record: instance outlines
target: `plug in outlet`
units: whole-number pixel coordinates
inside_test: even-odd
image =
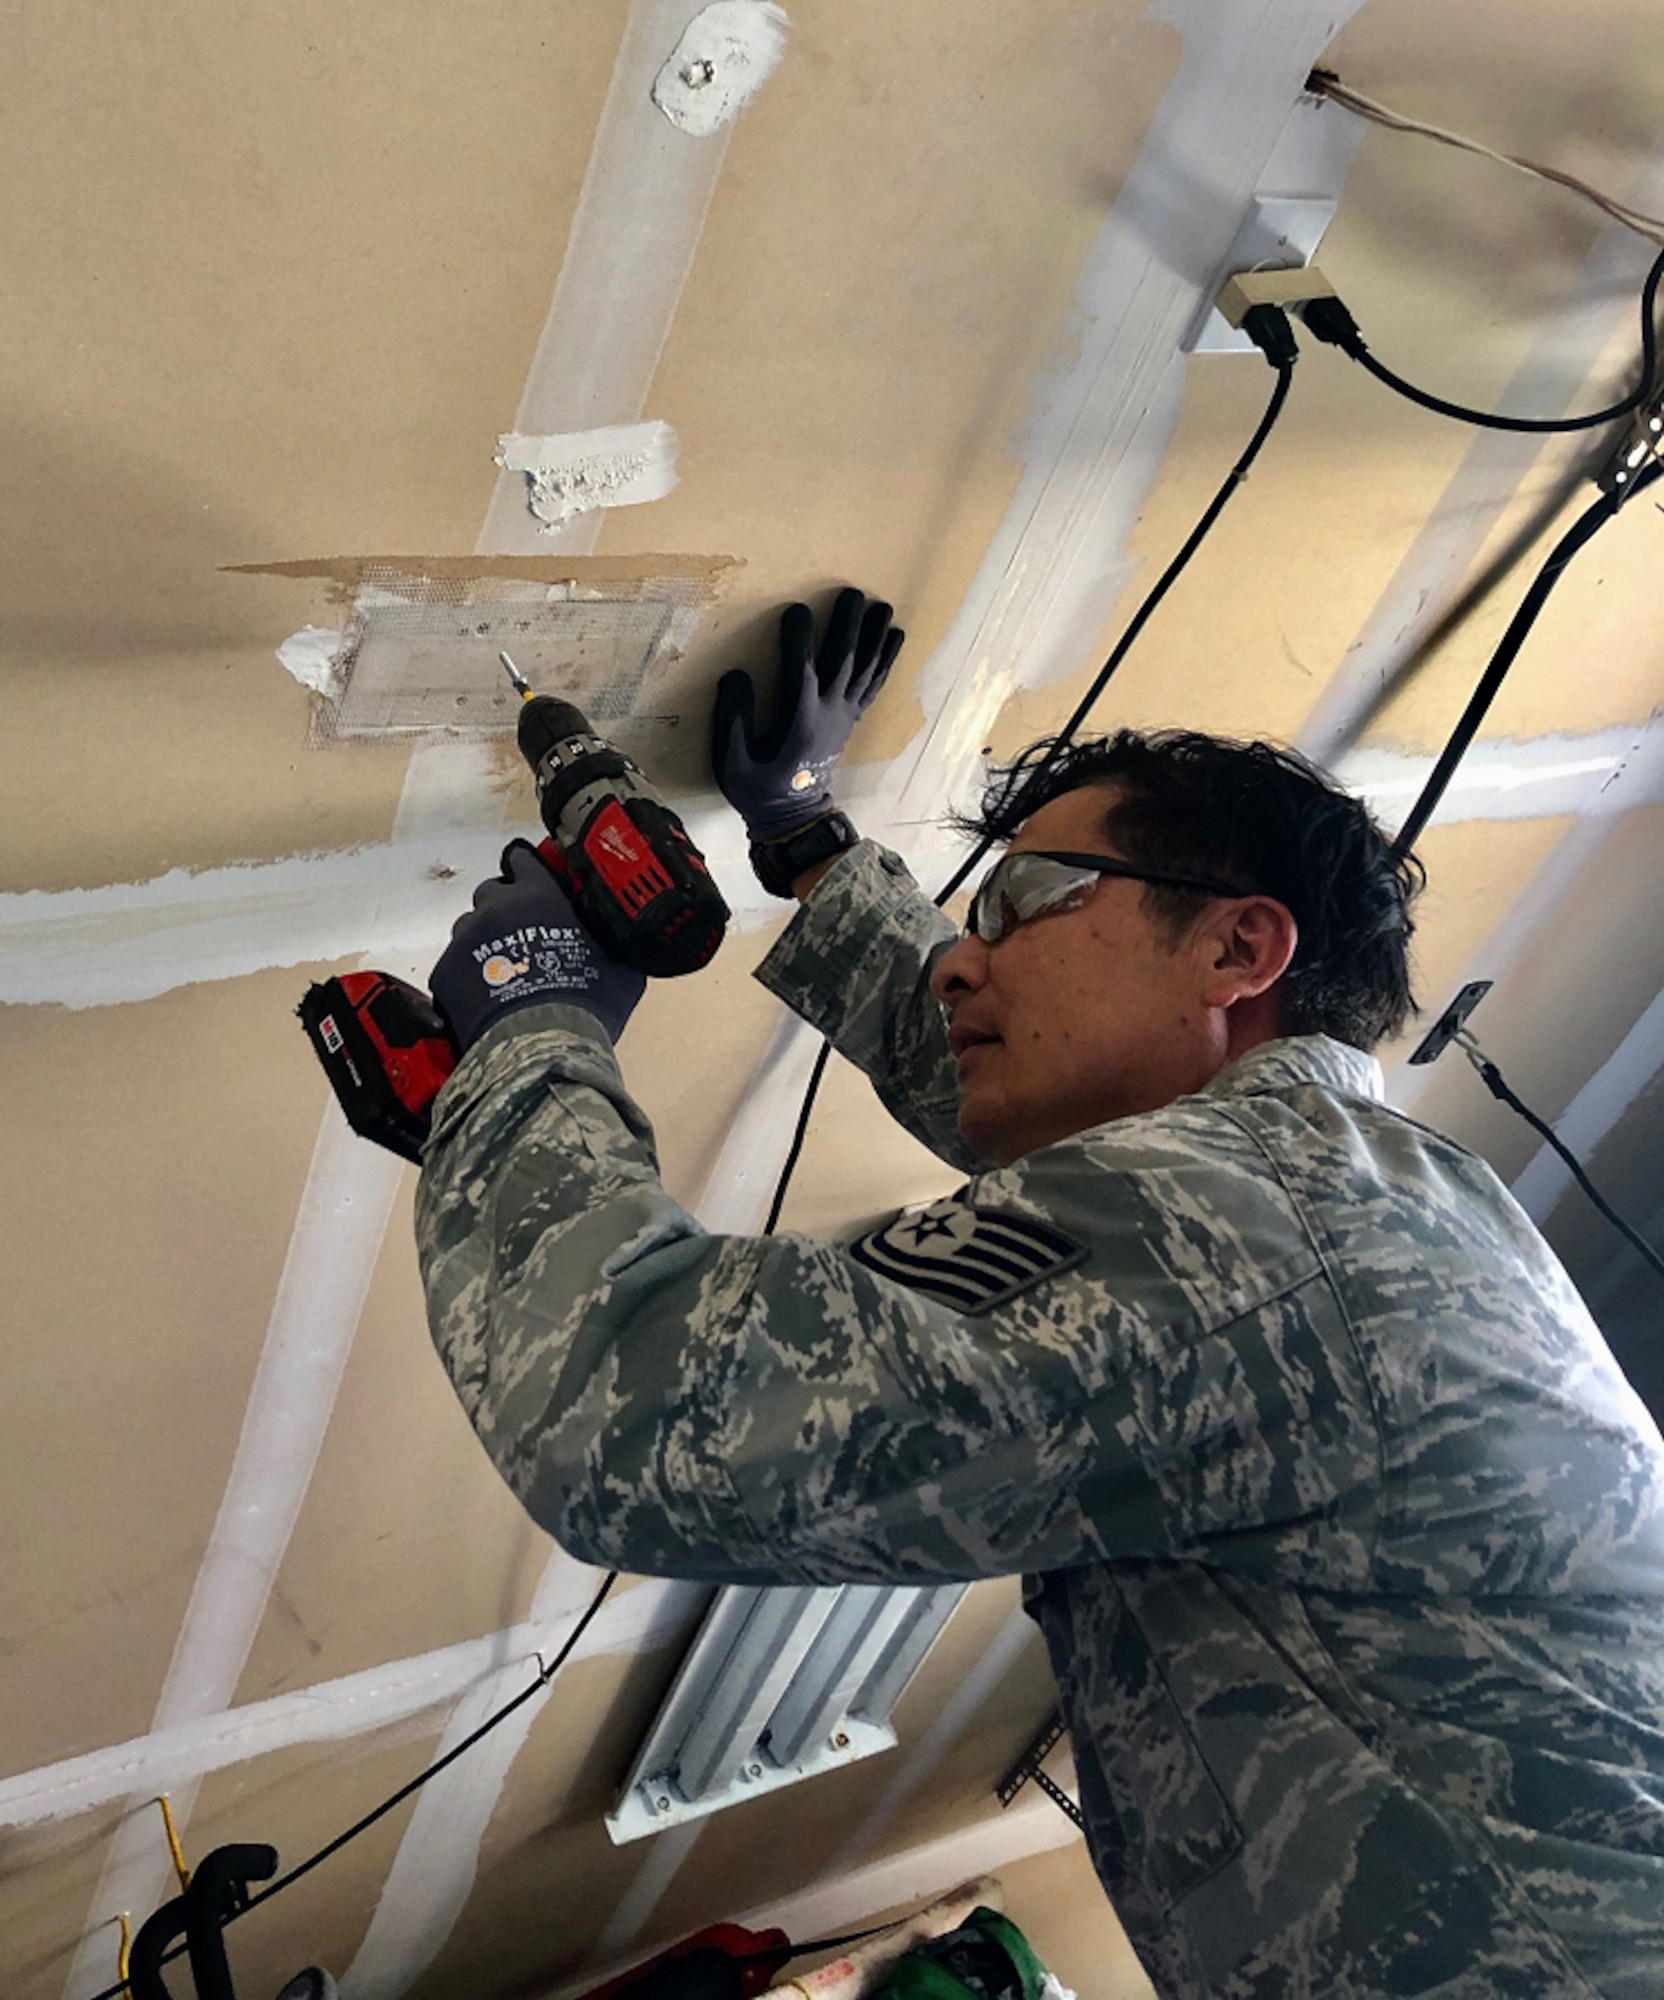
[[[1664,394],[1656,394],[1638,414],[1617,453],[1596,476],[1597,483],[1610,497],[1625,498],[1626,489],[1640,481],[1650,467],[1664,462]]]
[[[1239,329],[1242,316],[1251,305],[1262,303],[1285,305],[1315,296],[1332,295],[1333,289],[1310,265],[1338,205],[1332,197],[1256,197],[1249,216],[1221,267],[1222,277],[1215,298],[1199,322],[1192,338],[1183,345],[1188,353],[1258,353],[1253,341]],[[1273,284],[1273,289],[1242,300],[1233,317],[1224,308],[1233,288],[1250,285]],[[1277,291],[1280,284],[1292,285],[1293,290]]]
[[[1259,270],[1240,273],[1227,280],[1217,297],[1217,310],[1230,327],[1241,330],[1248,313],[1257,306],[1270,305],[1286,309],[1317,298],[1339,296],[1315,264],[1307,264],[1296,268]]]

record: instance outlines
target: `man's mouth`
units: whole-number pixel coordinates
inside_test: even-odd
[[[949,1047],[957,1060],[957,1074],[962,1080],[978,1057],[978,1052],[999,1044],[1000,1036],[964,1025],[957,1025],[949,1029],[948,1038]]]

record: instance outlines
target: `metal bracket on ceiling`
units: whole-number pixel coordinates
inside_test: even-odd
[[[1046,1759],[1066,1735],[1066,1726],[1061,1711],[1055,1709],[1021,1756],[996,1786],[996,1795],[1002,1808],[1009,1807],[1025,1784],[1032,1782],[1050,1797],[1073,1823],[1084,1830],[1084,1820],[1079,1805],[1042,1768]]]
[[[1408,1060],[1411,1066],[1425,1066],[1437,1060],[1453,1042],[1459,1039],[1468,1019],[1480,1002],[1491,989],[1493,982],[1484,980],[1466,984],[1445,1010]]]

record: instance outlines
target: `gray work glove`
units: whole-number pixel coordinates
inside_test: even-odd
[[[514,840],[504,849],[501,875],[478,886],[471,909],[454,924],[451,942],[433,969],[429,987],[435,1004],[449,1024],[461,1050],[465,1052],[494,1020],[517,1008],[535,1003],[564,1002],[591,1012],[616,1043],[645,988],[645,978],[606,954],[579,922],[567,895],[538,851],[525,840]]]
[[[906,635],[891,625],[892,606],[879,600],[868,604],[861,592],[849,588],[839,592],[816,657],[813,616],[807,604],[792,604],[783,611],[780,632],[780,669],[768,728],[758,727],[755,685],[746,670],[732,670],[719,681],[712,721],[712,768],[718,787],[743,818],[754,843],[781,839],[834,810],[829,776],[862,714],[880,691]]]

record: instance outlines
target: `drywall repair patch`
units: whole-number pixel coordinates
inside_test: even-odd
[[[789,21],[783,9],[769,0],[714,0],[692,19],[652,86],[652,100],[672,123],[697,138],[711,135],[734,120],[771,73],[783,53]]]
[[[338,630],[307,625],[284,641],[276,650],[277,659],[301,685],[328,698],[339,693],[343,678],[340,657],[344,635]]]
[[[506,435],[500,436],[495,462],[506,470],[524,473],[528,483],[528,505],[544,533],[552,533],[576,516],[600,508],[639,504],[662,498],[676,485],[677,435],[669,424],[656,421],[548,436]]]
[[[678,721],[667,696],[671,676],[697,631],[700,615],[738,564],[734,558],[690,556],[378,557],[243,566],[244,573],[284,575],[326,585],[329,600],[347,607],[343,632],[329,634],[339,677],[312,705],[311,743],[443,736],[479,740],[512,736],[520,705],[497,659],[506,650],[536,690],[570,699],[611,733],[647,737]]]

